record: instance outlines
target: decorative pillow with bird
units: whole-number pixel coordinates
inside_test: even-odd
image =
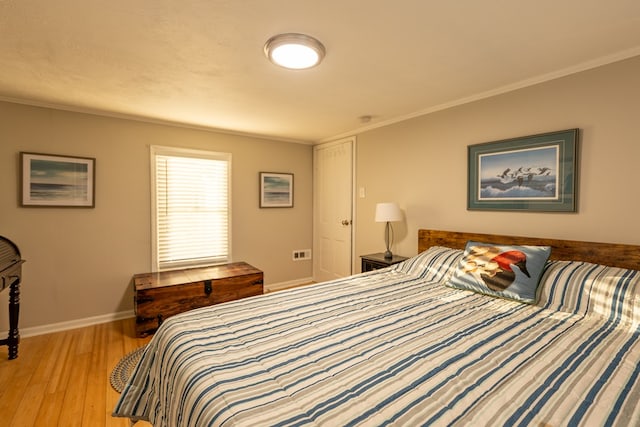
[[[549,246],[512,246],[468,241],[463,256],[452,278],[446,285],[454,288],[468,290],[501,298],[505,298],[535,305],[538,284],[551,251]]]

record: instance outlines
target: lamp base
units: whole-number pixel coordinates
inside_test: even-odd
[[[391,251],[390,250],[390,236],[392,235],[393,231],[392,232],[392,227],[389,221],[386,222],[385,233],[385,242],[386,250],[384,254],[384,258],[387,260],[391,260],[393,256]]]

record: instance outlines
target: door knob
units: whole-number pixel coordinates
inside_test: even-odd
[[[351,220],[343,219],[345,220],[342,220],[341,224],[345,226],[347,226],[351,224]]]

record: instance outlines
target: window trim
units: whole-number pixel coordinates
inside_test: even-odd
[[[227,230],[228,248],[228,256],[225,263],[229,263],[233,262],[232,257],[232,185],[231,179],[232,175],[232,154],[228,153],[186,148],[155,145],[150,145],[150,172],[151,218],[151,271],[154,272],[171,270],[169,269],[160,269],[159,265],[158,250],[157,203],[156,160],[156,156],[161,155],[181,157],[206,158],[218,160],[224,160],[228,162],[227,175],[228,189],[227,193],[228,215],[228,226]],[[192,265],[183,268],[189,268],[198,267],[198,265]]]

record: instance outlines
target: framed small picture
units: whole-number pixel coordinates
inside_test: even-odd
[[[95,206],[95,158],[75,157],[47,154],[21,152],[21,206],[58,207],[86,207],[91,208]]]
[[[577,172],[577,144],[578,128],[561,131],[468,146],[468,209],[473,210],[544,211],[567,212],[577,211],[576,196]]]
[[[293,207],[293,199],[294,177],[293,173],[282,173],[260,172],[260,208],[284,208]]]

